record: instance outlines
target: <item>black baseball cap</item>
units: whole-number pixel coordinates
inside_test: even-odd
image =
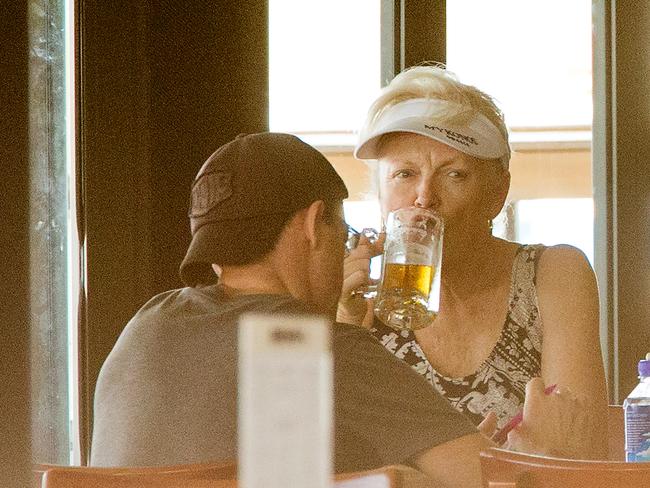
[[[290,215],[318,200],[330,201],[343,200],[349,196],[345,184],[326,158],[316,149],[290,134],[265,132],[240,136],[216,150],[201,167],[192,186],[189,212],[192,240],[180,268],[180,276],[186,285],[193,286],[214,276],[210,264],[239,264],[239,256],[248,254],[248,249],[277,238],[278,232],[271,222],[285,222],[281,217]]]

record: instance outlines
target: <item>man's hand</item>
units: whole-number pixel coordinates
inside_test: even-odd
[[[477,427],[480,432],[489,439],[493,436],[497,429],[497,415],[493,412],[489,412],[485,417],[483,421]]]
[[[372,324],[373,308],[372,301],[366,299],[360,294],[353,295],[354,291],[362,287],[376,283],[370,277],[370,260],[383,252],[384,235],[382,233],[375,242],[371,242],[365,234],[361,234],[358,245],[346,257],[344,263],[344,279],[337,312],[337,322],[359,325],[370,328]]]

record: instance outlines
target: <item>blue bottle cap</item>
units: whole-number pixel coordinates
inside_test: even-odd
[[[642,360],[639,361],[638,366],[638,370],[639,376],[648,377],[650,377],[650,353],[646,354],[646,359]]]

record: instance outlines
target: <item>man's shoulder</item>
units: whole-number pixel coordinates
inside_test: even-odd
[[[377,342],[368,329],[355,325],[354,325],[337,322],[333,324],[332,329],[333,340],[335,344],[338,342],[346,343],[353,342],[364,342],[368,341],[373,342]]]
[[[142,306],[137,314],[177,314],[185,316],[190,316],[194,314],[202,315],[208,313],[253,310],[276,312],[299,313],[309,313],[309,309],[305,304],[289,295],[258,294],[242,295],[230,297],[224,296],[217,285],[188,287],[171,290],[157,294]]]
[[[359,326],[339,323],[337,321],[332,328],[332,349],[335,357],[339,362],[344,361],[354,361],[359,359],[363,362],[392,362],[397,359],[385,349],[377,339],[371,334],[369,330]]]

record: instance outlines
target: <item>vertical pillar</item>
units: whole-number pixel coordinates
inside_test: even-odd
[[[594,0],[594,136],[593,157],[594,177],[596,266],[601,294],[601,330],[607,353],[607,367],[611,402],[620,403],[637,382],[636,364],[650,349],[650,166],[647,155],[650,151],[650,79],[646,75],[650,69],[650,11],[646,4],[629,0]]]

